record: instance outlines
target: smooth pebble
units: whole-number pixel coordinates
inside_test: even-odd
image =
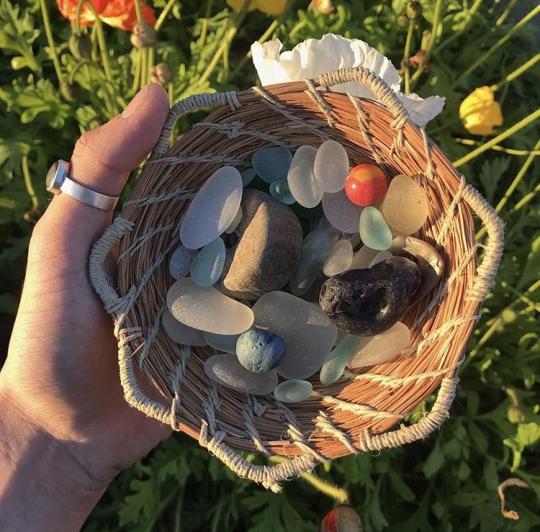
[[[241,176],[243,184],[244,187],[248,186],[253,180],[256,176],[256,171],[252,168],[247,168],[241,172]]]
[[[287,182],[274,182],[270,184],[269,191],[272,196],[279,201],[287,205],[291,205],[295,203],[295,199],[291,193],[288,186]]]
[[[331,225],[340,231],[347,233],[357,233],[359,228],[359,221],[362,208],[355,205],[348,200],[343,190],[336,193],[324,193],[322,200],[323,211],[326,218]]]
[[[424,190],[417,181],[421,176],[415,178],[402,175],[399,175],[394,177],[390,183],[387,193],[381,205],[381,211],[387,224],[392,230],[396,234],[407,236],[413,234],[421,228],[427,219],[429,209],[427,196]]]
[[[202,287],[209,287],[216,283],[222,273],[225,262],[226,252],[225,245],[221,237],[217,239],[205,246],[194,258],[191,264],[190,271],[191,278],[193,282]]]
[[[236,216],[241,202],[243,186],[241,176],[237,169],[230,166],[224,166],[212,174],[199,190],[191,202],[181,224],[180,231],[181,242],[188,248],[197,249],[201,248],[218,238],[229,227]]]
[[[331,250],[329,234],[323,230],[316,229],[308,234],[304,240],[301,257],[297,267],[293,274],[290,283],[290,289],[293,294],[299,296],[306,294],[315,280],[321,272]]]
[[[381,212],[374,207],[368,207],[364,208],[360,216],[359,231],[362,242],[367,246],[375,250],[385,250],[391,247],[392,241],[392,234]]]
[[[235,355],[231,354],[220,354],[209,357],[205,362],[204,369],[207,376],[215,382],[223,386],[245,393],[255,395],[263,395],[270,394],[274,389],[278,382],[277,373],[273,370],[263,373],[254,373],[249,371],[242,366]]]
[[[317,149],[311,146],[303,145],[298,148],[293,157],[291,165],[287,175],[287,181],[291,194],[299,204],[307,208],[312,208],[318,205],[321,201],[323,194],[322,188],[313,175],[313,167]]]
[[[297,379],[292,379],[283,382],[274,389],[274,397],[279,401],[287,403],[295,403],[304,401],[310,397],[313,389],[311,382]]]
[[[286,344],[285,354],[277,368],[278,373],[286,378],[304,379],[318,371],[334,344],[337,336],[337,329],[322,311],[320,307],[286,292],[276,291],[264,295],[257,301],[253,308],[256,326],[269,330],[281,336]]]
[[[166,333],[172,341],[182,345],[201,346],[205,346],[207,344],[202,331],[195,329],[184,324],[175,319],[169,311],[165,310],[162,319],[162,325]]]
[[[360,341],[357,346],[356,350],[352,355],[348,363],[348,367],[352,369],[380,364],[388,361],[404,350],[408,346],[410,339],[410,332],[408,327],[403,323],[398,321],[393,326],[383,333],[368,337],[359,337]]]
[[[239,336],[238,334],[234,335],[224,335],[204,332],[204,338],[208,345],[218,351],[235,354],[236,352],[236,343]]]
[[[353,259],[353,248],[351,242],[345,238],[337,241],[331,249],[330,254],[323,267],[323,273],[328,277],[335,275],[349,269]]]
[[[241,365],[250,371],[257,373],[261,373],[267,371],[276,367],[280,361],[285,351],[285,343],[282,337],[270,331],[269,331],[255,327],[239,335],[236,345],[236,354]]]
[[[319,147],[316,154],[314,162],[314,175],[324,192],[336,193],[344,188],[345,181],[349,172],[349,161],[347,153],[344,147],[339,143],[334,140],[330,139],[323,142]]]
[[[189,274],[192,260],[198,251],[193,249],[189,249],[181,245],[172,254],[169,263],[169,274],[176,280],[185,277]]]
[[[266,182],[270,184],[277,181],[286,181],[287,175],[292,159],[292,155],[290,151],[283,147],[270,147],[268,148],[261,148],[255,151],[252,157],[252,166],[258,176]]]
[[[359,343],[361,342],[361,337],[352,335],[345,335],[333,350],[331,351],[321,369],[320,374],[320,382],[324,385],[329,385],[339,380],[343,373],[352,355],[357,351]]]
[[[175,282],[167,293],[167,305],[172,315],[179,321],[189,326],[199,330],[225,335],[241,334],[252,326],[254,318],[253,311],[247,306],[223,294],[214,287],[201,287],[197,285],[188,277]]]

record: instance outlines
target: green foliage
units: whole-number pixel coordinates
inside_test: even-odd
[[[500,213],[507,225],[507,242],[500,273],[469,345],[469,354],[461,370],[461,384],[449,421],[428,440],[375,455],[350,456],[317,469],[318,476],[348,490],[353,504],[361,514],[367,530],[418,531],[442,530],[525,531],[540,529],[540,476],[539,472],[540,406],[537,393],[540,355],[538,318],[539,302],[540,238],[538,231],[538,166],[533,163]],[[49,163],[60,157],[67,158],[78,135],[115,115],[148,79],[148,72],[141,73],[141,54],[131,48],[128,33],[105,27],[110,73],[106,74],[95,29],[85,30],[92,43],[91,59],[79,61],[69,53],[70,24],[59,15],[54,1],[47,2],[55,44],[53,49],[47,40],[37,0],[0,0],[0,243],[0,314],[15,313],[30,231],[48,203],[41,184]],[[279,496],[236,477],[185,436],[176,435],[116,479],[84,527],[89,531],[290,531],[316,530],[319,520],[334,504],[301,479],[289,482]],[[423,10],[413,30],[412,55],[420,50],[423,32],[432,29],[437,3],[443,6],[428,67],[420,73],[411,65],[413,90],[421,95],[440,94],[446,98],[446,109],[426,129],[452,161],[472,150],[455,139],[471,138],[459,121],[459,104],[475,87],[496,84],[529,59],[537,47],[538,27],[528,23],[466,76],[462,75],[478,57],[500,41],[536,2],[483,2],[476,0],[422,0]],[[159,33],[152,61],[167,63],[174,77],[167,87],[172,103],[196,92],[241,89],[257,82],[255,72],[246,56],[250,44],[264,33],[274,20],[257,10],[240,20],[222,0],[208,1],[176,1]],[[399,18],[406,9],[407,1],[334,0],[334,11],[326,16],[308,7],[308,1],[297,0],[275,21],[273,34],[288,48],[303,40],[332,32],[366,40],[391,58],[397,67],[402,62],[406,31]],[[505,195],[526,158],[503,152],[487,151],[459,170],[495,205]],[[502,84],[496,94],[505,117],[501,131],[528,115],[540,99],[540,70],[532,69],[507,84]],[[520,513],[521,520],[510,523],[499,514],[497,484],[512,475],[527,481],[531,490],[508,490],[508,505]],[[532,150],[540,132],[538,122],[503,141],[505,149]],[[407,422],[416,422],[431,409],[432,398],[411,413]],[[58,55],[62,81],[53,66],[53,52]],[[166,0],[153,1],[157,13],[166,6]],[[38,197],[32,203],[27,184],[33,185]],[[198,119],[191,115],[181,127]]]

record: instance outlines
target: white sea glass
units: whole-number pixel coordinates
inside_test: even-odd
[[[313,174],[313,169],[315,157],[317,149],[308,145],[303,145],[298,148],[293,157],[291,165],[287,176],[287,180],[291,194],[299,204],[307,208],[312,208],[318,205],[322,199],[323,193],[322,189]]]
[[[349,269],[353,259],[353,248],[351,242],[345,238],[337,241],[331,249],[330,254],[323,267],[323,273],[328,277],[341,273]]]
[[[176,320],[167,309],[163,314],[162,321],[162,325],[169,338],[175,342],[182,345],[199,346],[203,346],[208,345],[203,336],[203,332],[188,326]]]
[[[389,259],[393,258],[393,254],[388,251],[384,250],[377,253],[377,254],[370,263],[369,266],[370,268],[377,264],[386,260]]]
[[[379,251],[370,248],[364,245],[355,253],[351,264],[348,270],[359,269],[364,269],[369,267],[372,262],[379,253]]]
[[[239,207],[238,211],[235,217],[225,232],[229,234],[233,233],[236,229],[241,221],[243,214],[243,212],[242,207]]]
[[[344,188],[345,181],[349,172],[349,161],[347,153],[344,147],[336,141],[330,139],[323,142],[319,147],[316,154],[314,162],[314,175],[324,192],[336,193]]]
[[[340,231],[347,233],[357,233],[359,228],[359,221],[362,208],[352,203],[347,197],[344,190],[334,193],[324,193],[322,200],[323,211],[327,219],[331,225]]]

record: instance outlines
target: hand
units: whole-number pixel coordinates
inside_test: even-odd
[[[64,193],[55,197],[35,228],[30,242],[26,278],[6,362],[0,377],[0,472],[7,471],[7,478],[0,474],[0,529],[17,529],[30,525],[31,530],[69,530],[80,527],[90,509],[116,474],[149,451],[169,434],[169,429],[128,406],[123,397],[118,375],[117,349],[112,322],[89,283],[87,267],[90,248],[111,221],[111,214],[83,204]],[[168,111],[168,96],[160,85],[149,85],[137,95],[123,113],[104,125],[83,135],[76,144],[72,159],[71,178],[103,194],[116,196],[121,192],[130,171],[137,167],[156,142]],[[31,515],[36,509],[30,501],[44,498],[43,518]],[[59,523],[54,523],[54,505],[59,505],[63,514]],[[31,492],[41,483],[43,492],[49,491],[52,497]],[[29,503],[14,508],[20,501]]]

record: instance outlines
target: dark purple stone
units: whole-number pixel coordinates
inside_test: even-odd
[[[377,264],[371,268],[352,270],[330,277],[321,288],[319,302],[322,309],[339,329],[353,335],[368,336],[378,334],[388,329],[400,319],[411,302],[421,283],[421,274],[417,265],[411,260],[401,257],[393,257]]]

